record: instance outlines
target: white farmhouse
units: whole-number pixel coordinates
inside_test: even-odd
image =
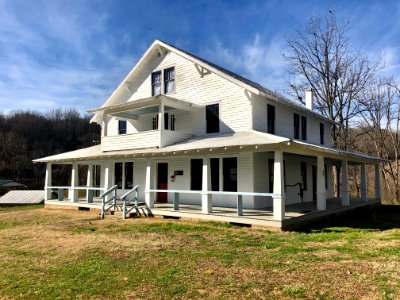
[[[200,218],[205,215],[216,218],[223,215],[221,209],[235,208],[235,213],[242,219],[246,219],[246,208],[254,217],[259,213],[281,227],[291,207],[309,207],[312,212],[326,212],[330,202],[338,202],[341,208],[352,207],[349,195],[348,164],[361,165],[362,182],[361,197],[355,204],[368,204],[366,169],[367,165],[375,165],[375,194],[372,198],[380,200],[379,159],[332,148],[330,139],[331,121],[312,110],[312,90],[305,91],[306,106],[299,105],[249,80],[164,42],[156,40],[118,87],[101,107],[89,111],[95,114],[91,121],[102,125],[101,145],[34,160],[47,163],[45,189],[47,205],[67,203],[83,207],[82,199],[78,199],[78,190],[87,190],[86,205],[96,205],[92,191],[98,189],[103,193],[103,202],[114,201],[113,194],[126,201],[128,194],[137,194],[138,199],[145,202],[147,210],[155,214],[166,215],[168,211],[180,217],[189,206]],[[52,186],[52,164],[72,164],[71,186],[66,187]],[[342,170],[341,199],[332,199],[332,165],[340,165]],[[87,186],[78,186],[78,167],[88,165]],[[51,200],[51,191],[69,189],[68,199]],[[99,188],[93,180],[94,169],[101,173]]]

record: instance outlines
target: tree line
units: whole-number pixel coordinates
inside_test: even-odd
[[[100,141],[100,126],[96,124],[90,124],[90,115],[81,116],[77,110],[71,109],[58,109],[49,112],[43,113],[31,111],[15,111],[8,114],[0,114],[0,179],[11,179],[26,184],[32,189],[43,189],[45,172],[46,167],[45,164],[33,164],[31,160],[94,145]]]

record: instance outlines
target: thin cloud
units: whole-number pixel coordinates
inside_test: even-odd
[[[203,50],[204,55],[211,60],[258,83],[270,89],[282,92],[284,89],[284,84],[283,76],[285,64],[281,54],[284,47],[284,40],[280,38],[275,38],[268,42],[262,40],[259,34],[256,34],[249,43],[243,45],[236,49],[230,49],[224,46],[220,40],[216,40],[214,44],[210,47]]]

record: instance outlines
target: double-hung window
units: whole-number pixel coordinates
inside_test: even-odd
[[[165,69],[164,72],[164,93],[167,94],[175,92],[175,74],[174,67],[170,67],[172,68]]]
[[[118,123],[118,131],[120,135],[128,133],[127,132],[127,121],[125,120],[119,120]]]
[[[322,123],[320,123],[320,144],[323,145],[324,143],[324,124]]]
[[[275,134],[275,106],[267,104],[267,132],[273,134]]]
[[[300,137],[300,118],[299,114],[294,113],[294,139],[299,139]]]
[[[214,104],[212,105],[207,105],[206,108],[206,133],[218,133],[220,130],[220,126],[219,121],[220,123],[219,116],[219,104]]]
[[[301,139],[303,140],[307,140],[307,120],[305,116],[301,116]]]
[[[155,96],[161,94],[162,89],[161,88],[161,71],[157,71],[152,73],[152,79],[151,77],[152,83],[152,96]]]

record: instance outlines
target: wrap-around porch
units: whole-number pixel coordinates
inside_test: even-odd
[[[202,166],[201,191],[161,189],[156,188],[154,177],[155,158],[145,158],[144,184],[134,187],[144,191],[143,206],[147,214],[168,217],[223,221],[243,224],[276,227],[282,228],[285,224],[289,224],[310,218],[311,219],[346,211],[362,206],[370,206],[379,203],[380,197],[380,167],[379,162],[374,163],[375,171],[375,193],[373,197],[368,198],[367,175],[367,166],[365,162],[342,160],[320,156],[314,157],[316,174],[316,201],[309,199],[302,199],[301,203],[289,204],[294,202],[287,197],[284,163],[284,158],[291,154],[280,150],[270,151],[273,156],[273,192],[243,192],[213,191],[210,182],[210,155],[202,157]],[[71,186],[52,186],[52,164],[48,162],[46,174],[46,205],[63,205],[99,209],[104,208],[104,201],[112,201],[110,197],[117,188],[114,179],[114,165],[117,160],[101,162],[101,187],[93,187],[93,167],[100,162],[89,161],[72,162],[71,181]],[[337,198],[327,197],[326,182],[325,177],[331,170],[332,163],[336,164],[340,163],[341,169],[341,197]],[[348,174],[348,164],[360,164],[361,176],[361,193],[359,198],[350,198]],[[262,209],[255,209],[243,208],[243,197],[256,197],[271,200],[271,205]],[[88,164],[86,186],[79,186],[77,177],[79,165]],[[231,200],[230,208],[213,203],[213,198],[223,195]],[[64,199],[52,200],[52,192],[56,189],[59,195],[61,190],[68,190],[68,196]],[[197,194],[200,199],[198,204],[185,204],[185,197],[190,194]],[[170,203],[157,203],[157,196],[160,192],[170,194]],[[95,198],[92,192],[97,190],[102,194],[109,193],[102,198]],[[79,197],[78,190],[84,190],[86,194],[85,198]],[[115,202],[120,200],[115,191]],[[328,160],[330,168],[325,167]],[[136,200],[138,200],[138,191],[136,191]]]

